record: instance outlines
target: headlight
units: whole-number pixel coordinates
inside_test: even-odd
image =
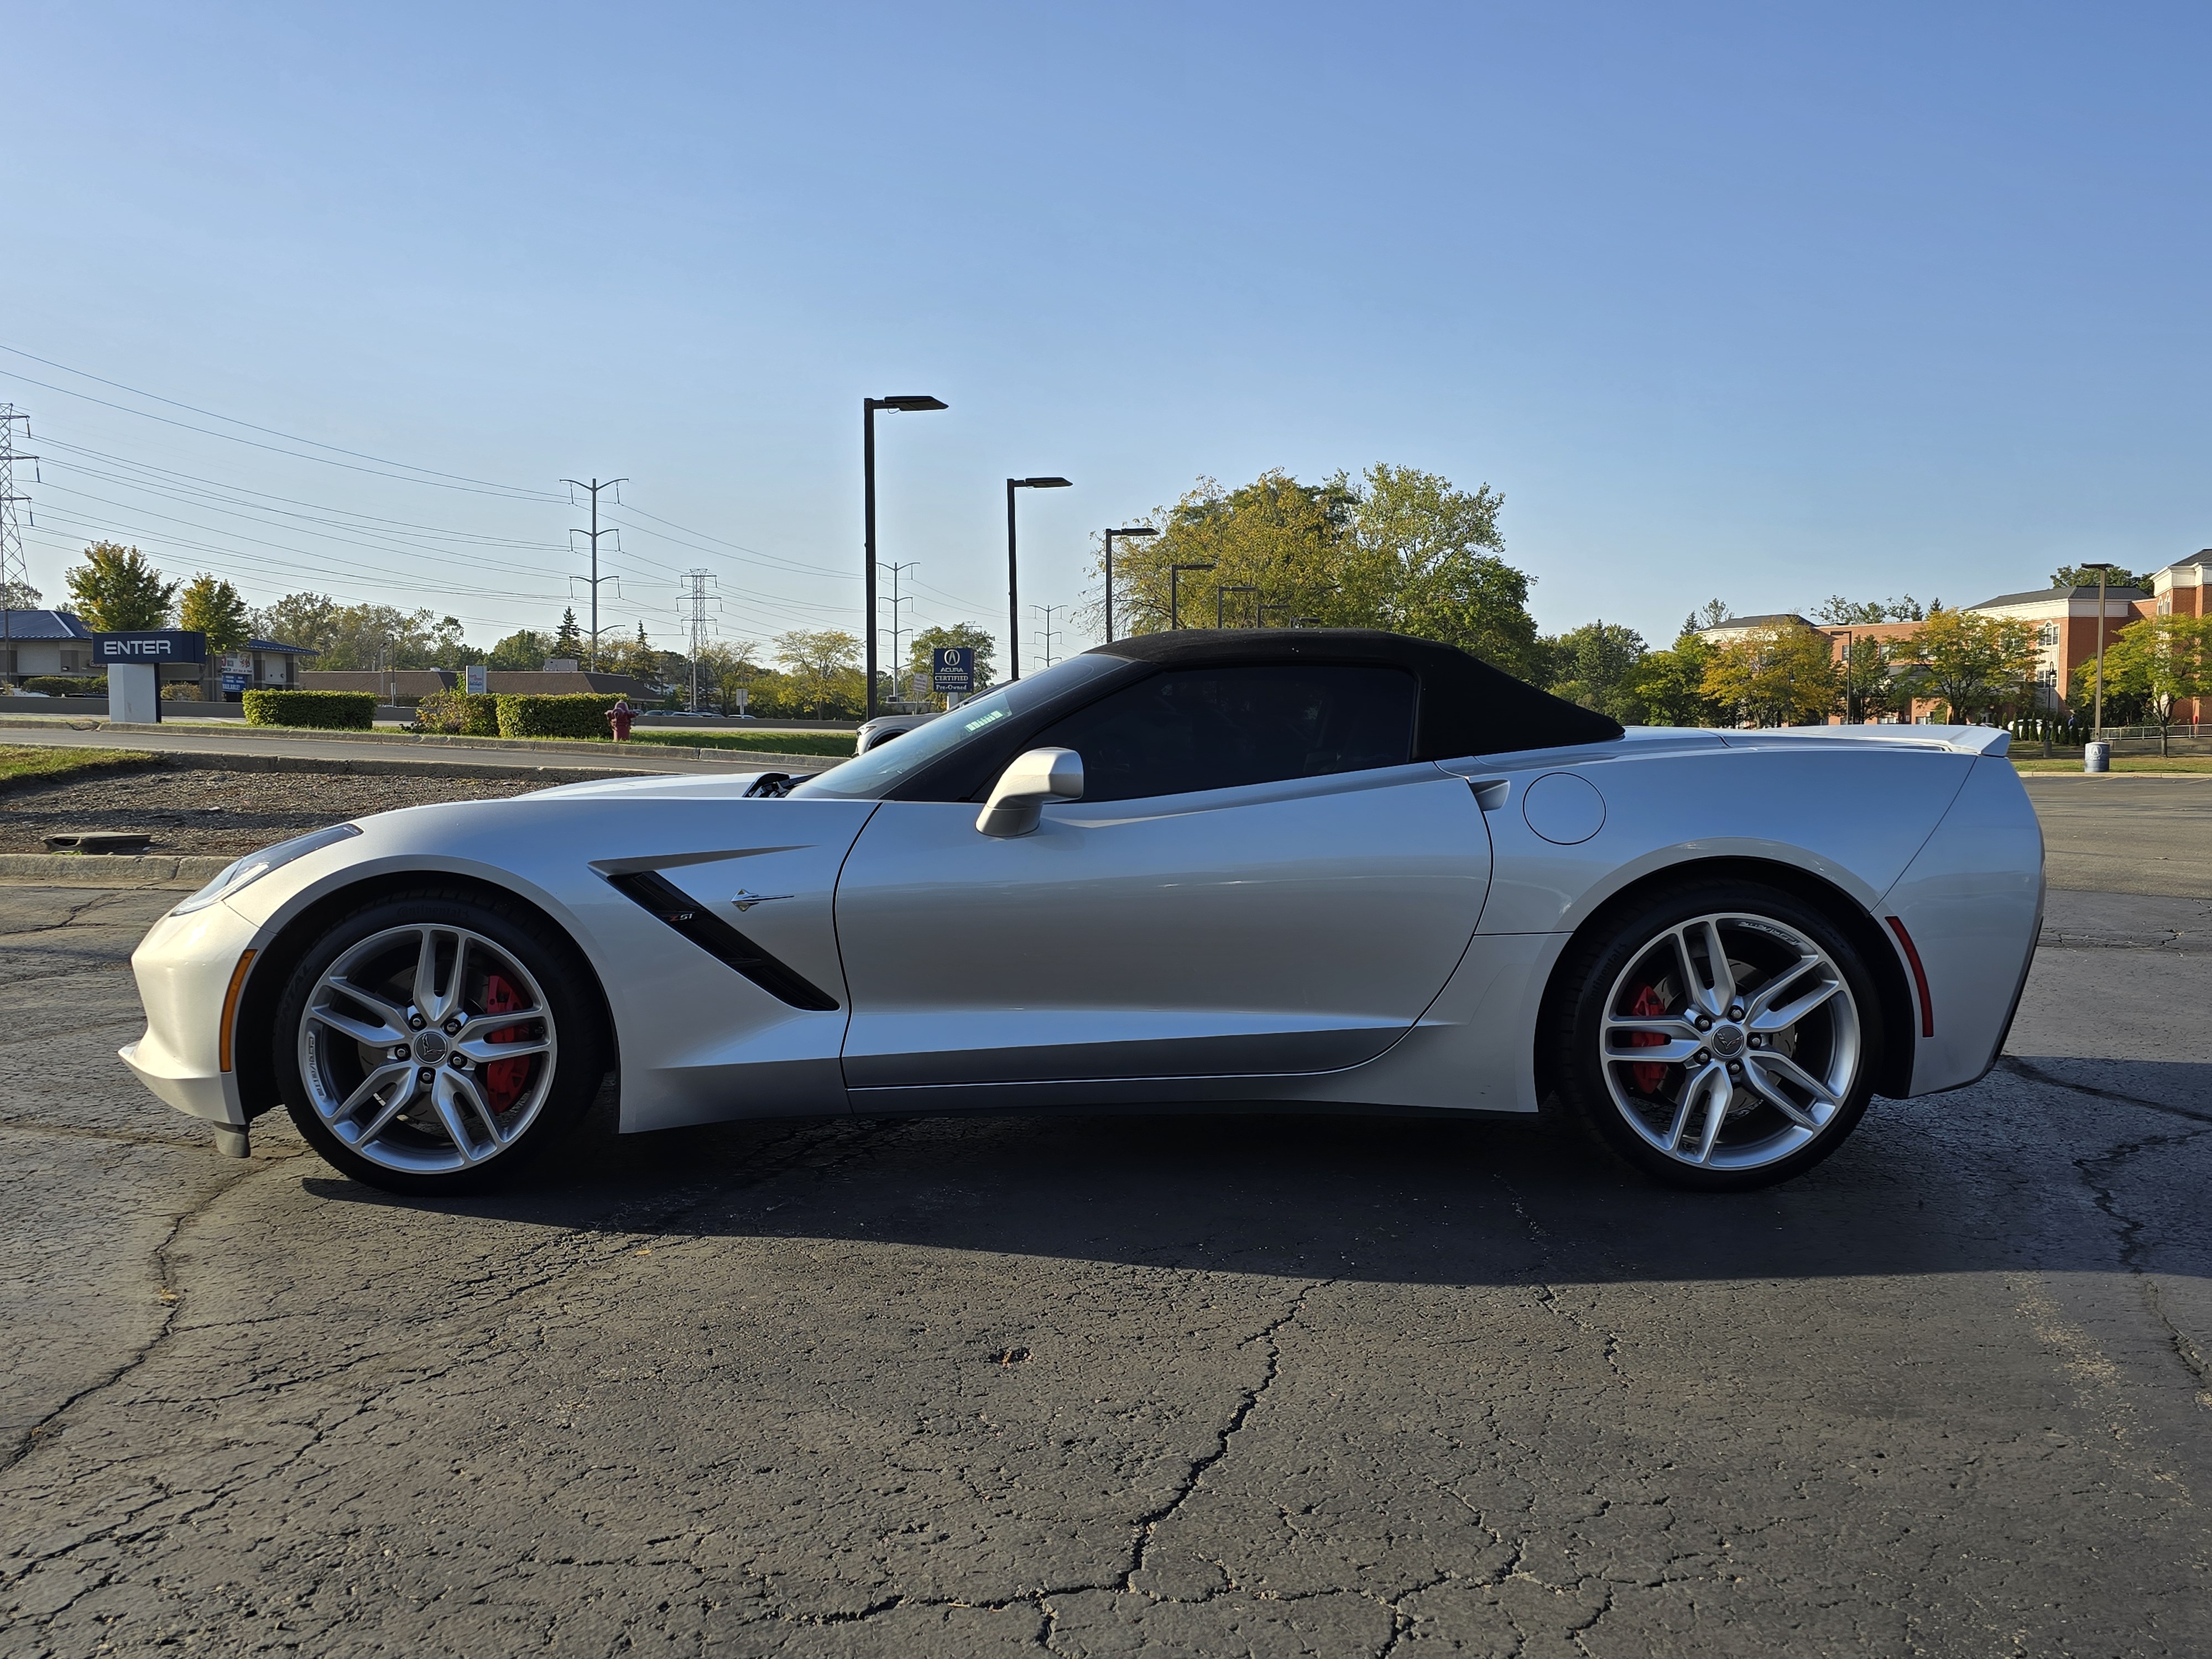
[[[171,915],[185,914],[203,909],[239,890],[272,871],[307,854],[361,833],[358,825],[347,822],[275,844],[234,861],[210,882],[175,907]]]

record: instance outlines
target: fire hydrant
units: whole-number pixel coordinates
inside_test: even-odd
[[[625,697],[618,700],[617,703],[605,712],[605,717],[611,726],[614,740],[622,741],[629,739],[636,711],[629,705]]]

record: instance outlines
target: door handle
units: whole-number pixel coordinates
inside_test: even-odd
[[[1480,811],[1486,813],[1497,811],[1505,805],[1510,792],[1510,784],[1509,780],[1491,780],[1484,781],[1468,780]]]

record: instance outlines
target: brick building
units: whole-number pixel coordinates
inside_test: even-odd
[[[2027,623],[2035,628],[2040,657],[2041,704],[2056,714],[2075,672],[2097,655],[2099,589],[2091,586],[2050,589],[2000,595],[1963,609],[1976,614]],[[2122,629],[2142,617],[2160,614],[2205,615],[2205,573],[2212,565],[2212,548],[2154,573],[2148,591],[2138,586],[2110,586],[2105,591],[2104,639],[2107,647]],[[1732,618],[1717,627],[1700,630],[1701,637],[1717,646],[1735,642],[1756,629],[1808,626],[1830,636],[1839,659],[1857,639],[1898,640],[1910,636],[1920,624],[1911,622],[1841,625],[1820,624],[1791,612]],[[2173,719],[2179,724],[2212,720],[2212,698],[2178,704]],[[1913,720],[1927,720],[1937,705],[1923,701],[1914,705]]]

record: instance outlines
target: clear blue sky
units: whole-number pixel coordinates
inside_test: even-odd
[[[920,562],[921,620],[1003,622],[1003,477],[1063,471],[1079,488],[1024,499],[1025,600],[1076,599],[1094,531],[1176,498],[1200,474],[1236,483],[1276,465],[1307,478],[1387,459],[1503,490],[1506,539],[1547,631],[1605,616],[1664,641],[1693,604],[1719,595],[1745,613],[1905,591],[1961,603],[2040,584],[2061,560],[2157,567],[2210,544],[2207,155],[2202,94],[2212,18],[2203,8],[1391,6],[244,7],[22,3],[9,15],[3,343],[76,368],[322,444],[531,489],[624,473],[634,507],[720,540],[689,546],[625,529],[620,605],[673,645],[676,568],[718,572],[725,633],[762,640],[794,624],[858,624],[858,401],[866,392],[933,392],[950,413],[888,418],[881,433],[884,556]],[[36,379],[204,426],[205,419],[3,355],[0,395],[31,410],[44,464],[32,574],[52,598],[70,547],[107,526],[179,571],[222,569],[258,602],[300,586],[464,615],[476,639],[555,622],[566,599],[565,506],[400,483],[197,434],[31,384]],[[396,561],[310,518],[255,524],[224,504],[147,493],[104,457],[495,542],[417,533]]]

